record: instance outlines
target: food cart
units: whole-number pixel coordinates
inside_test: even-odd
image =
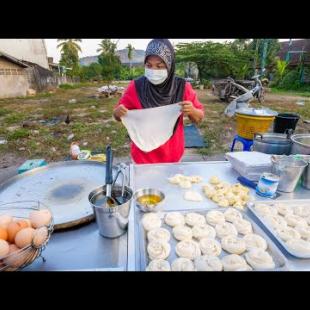
[[[50,206],[52,211],[60,217],[55,217],[55,224],[61,228],[53,233],[47,246],[42,253],[45,262],[39,257],[30,265],[22,270],[28,271],[70,271],[74,270],[109,271],[144,271],[146,251],[141,230],[141,211],[136,207],[134,199],[131,203],[128,228],[126,233],[118,238],[111,239],[100,236],[87,197],[89,192],[98,186],[104,184],[105,164],[87,161],[73,161],[71,162],[50,164],[14,177],[2,184],[0,191],[0,203],[17,200],[29,200],[38,199]],[[201,203],[183,200],[183,190],[168,182],[168,178],[176,174],[200,175],[206,183],[211,176],[215,175],[225,182],[236,183],[239,175],[232,167],[228,161],[215,161],[213,162],[198,162],[167,164],[135,165],[131,164],[128,168],[129,186],[135,191],[141,188],[155,188],[165,193],[165,198],[161,205],[161,212],[172,211],[183,211],[210,210],[218,206],[206,197]],[[275,270],[310,270],[310,258],[298,258],[289,254],[250,209],[246,208],[244,212],[249,219],[261,232],[281,259],[281,267]],[[310,201],[310,191],[300,186],[293,193],[283,194],[274,201]],[[256,200],[269,202],[272,200],[257,196],[252,189],[251,194]],[[198,191],[202,184],[195,184],[194,186]],[[63,211],[56,212],[57,208]]]

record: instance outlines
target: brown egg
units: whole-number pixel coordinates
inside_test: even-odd
[[[10,267],[17,268],[24,264],[28,258],[29,256],[29,255],[28,251],[23,251],[18,248],[15,244],[10,244],[9,248],[9,252],[8,255],[3,261],[5,264],[6,265]]]
[[[42,246],[47,239],[48,235],[48,231],[47,227],[43,226],[35,230],[33,240],[33,244],[34,246],[40,248],[38,247]]]
[[[6,241],[8,238],[8,236],[7,229],[0,227],[0,239],[1,239]]]
[[[51,214],[49,210],[45,209],[37,211],[32,211],[29,216],[29,218],[31,222],[33,228],[37,228],[48,225],[51,221]]]
[[[23,228],[31,227],[31,224],[29,220],[28,221],[26,220],[18,220],[17,223]]]
[[[13,220],[11,216],[7,215],[1,215],[0,218],[0,227],[5,228],[7,228],[8,224]]]
[[[8,242],[4,240],[0,240],[0,258],[4,257],[5,256],[9,253],[9,244]]]
[[[7,240],[11,243],[14,243],[15,237],[18,232],[24,228],[17,222],[12,222],[10,223],[9,223],[7,228],[8,238]]]
[[[23,228],[32,227],[30,220],[25,218],[14,218],[13,221],[19,223],[20,223]]]
[[[22,248],[23,248],[31,244],[35,230],[36,229],[30,228],[26,228],[22,229],[16,234],[15,239],[15,243],[17,247]]]

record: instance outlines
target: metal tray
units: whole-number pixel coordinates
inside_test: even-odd
[[[305,259],[310,258],[310,254],[308,255],[301,255],[289,248],[283,240],[279,238],[274,230],[254,208],[255,204],[255,203],[251,202],[247,204],[248,208],[254,215],[258,220],[268,231],[287,252],[291,255],[297,258],[300,258]],[[299,204],[302,205],[308,204],[310,209],[310,200],[302,199],[300,200],[289,200],[267,201],[256,201],[256,203],[264,204],[272,206],[272,205],[281,204],[285,204],[290,206],[294,205],[295,206]]]
[[[0,185],[0,204],[24,200],[38,200],[49,206],[54,217],[55,230],[67,228],[82,224],[94,220],[94,214],[88,200],[88,196],[90,192],[101,185],[105,184],[105,164],[92,161],[68,161],[64,162],[53,163],[43,167],[37,168],[13,177]],[[112,172],[115,176],[116,169]]]
[[[240,211],[245,219],[251,222],[253,229],[254,233],[261,235],[266,241],[268,245],[267,252],[273,257],[276,267],[273,271],[281,271],[288,270],[287,263],[285,258],[279,249],[275,246],[271,240],[257,224],[242,211]],[[144,213],[139,212],[138,225],[140,240],[139,239],[140,255],[140,270],[145,271],[147,266],[150,261],[148,257],[147,250],[147,236],[146,232],[143,227],[141,221]],[[171,265],[174,259],[179,258],[175,252],[175,247],[178,242],[172,235],[172,228],[164,223],[163,219],[166,214],[173,211],[166,211],[164,212],[160,212],[159,214],[162,220],[162,227],[168,229],[171,234],[170,244],[171,246],[171,251],[169,256],[167,259]],[[208,212],[212,210],[216,210],[224,212],[228,208],[213,207],[215,208],[201,209],[192,209],[177,211],[184,214],[191,212],[196,212],[201,214],[205,216]],[[223,250],[219,257],[220,259],[229,254]],[[220,242],[220,239],[216,237],[216,240]],[[240,255],[244,257],[244,254]],[[238,236],[241,237],[240,233]]]

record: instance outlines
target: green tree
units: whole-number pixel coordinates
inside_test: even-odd
[[[130,44],[128,44],[127,47],[127,51],[128,51],[127,55],[129,60],[130,70],[132,73],[132,64],[131,62],[133,58],[133,52],[135,48]]]
[[[249,65],[253,59],[253,53],[246,49],[240,49],[231,43],[227,43],[223,44],[210,41],[206,42],[182,43],[177,45],[176,52],[176,59],[178,63],[183,62],[195,62],[199,71],[199,80],[220,77],[233,76],[237,76],[240,68],[246,64]]]
[[[80,74],[81,79],[84,80],[92,80],[96,79],[97,80],[101,80],[102,78],[101,74],[102,70],[101,65],[98,63],[93,63],[88,66],[81,67]]]
[[[282,80],[287,68],[288,64],[289,63],[284,60],[282,60],[278,58],[276,61],[276,75],[280,81]]]
[[[101,68],[101,72],[102,78],[107,82],[108,86],[114,78],[115,79],[119,78],[120,73],[121,69],[121,63],[119,57],[116,53],[117,43],[112,42],[110,39],[103,39],[99,45],[99,49],[96,51],[101,53],[100,54],[98,58],[98,63],[100,64]]]
[[[66,67],[64,68],[69,68],[68,72],[66,69],[67,74],[70,76],[75,76],[79,75],[80,66],[79,65],[79,57],[78,53],[82,51],[79,42],[83,42],[82,41],[81,39],[59,39],[56,41],[61,42],[56,47],[60,49],[61,53],[60,65]]]

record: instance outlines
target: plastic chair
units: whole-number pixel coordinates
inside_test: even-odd
[[[253,144],[253,140],[246,139],[241,137],[242,136],[236,135],[233,140],[232,147],[231,145],[231,150],[229,151],[233,152],[235,145],[236,142],[238,141],[242,143],[243,147],[243,151],[251,151],[251,148]]]

